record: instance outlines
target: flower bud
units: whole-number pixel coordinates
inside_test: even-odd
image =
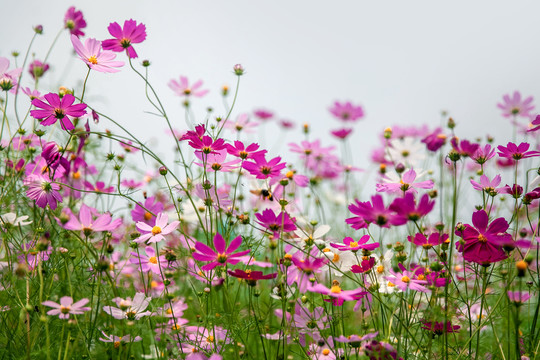
[[[151,64],[149,60],[143,60],[142,62],[142,66],[145,67],[149,67]]]
[[[451,117],[448,119],[447,126],[450,130],[451,129],[455,128],[456,124],[454,120]]]
[[[159,169],[160,176],[161,175],[163,176],[167,175],[168,170],[165,166],[161,166]]]
[[[36,25],[33,29],[36,34],[42,34],[43,32],[43,26],[41,25]]]
[[[516,267],[518,272],[518,277],[524,277],[527,269],[528,269],[528,264],[525,260],[521,260],[516,263]]]
[[[233,66],[234,73],[238,76],[242,76],[244,74],[245,70],[241,64],[237,64]]]

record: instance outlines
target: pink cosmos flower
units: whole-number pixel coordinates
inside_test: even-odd
[[[501,145],[496,148],[499,150],[498,155],[505,158],[512,159],[516,161],[526,158],[540,156],[540,151],[527,151],[531,145],[528,143],[521,143],[517,145],[511,142],[509,142],[506,147]]]
[[[434,181],[430,180],[419,182],[414,182],[417,176],[416,172],[412,169],[411,169],[403,174],[400,181],[396,183],[391,181],[388,177],[382,179],[386,182],[382,184],[376,184],[376,191],[381,192],[396,193],[417,192],[416,188],[421,189],[431,189],[434,185]]]
[[[418,246],[422,246],[425,249],[429,249],[435,246],[437,246],[445,242],[449,238],[448,234],[441,234],[437,232],[433,232],[428,237],[421,233],[417,233],[414,237],[410,236],[407,237],[408,241],[413,243]]]
[[[473,143],[467,140],[460,140],[456,137],[451,138],[451,143],[453,150],[460,154],[461,156],[466,157],[473,156],[475,153],[479,148],[479,144]]]
[[[121,344],[126,344],[134,342],[138,342],[142,340],[141,336],[137,336],[133,338],[128,334],[120,337],[115,335],[108,335],[103,331],[100,332],[104,335],[98,339],[101,340],[99,341],[113,343],[115,348],[119,348]]]
[[[420,328],[430,331],[435,335],[442,335],[445,333],[454,333],[459,332],[460,326],[458,325],[452,325],[450,321],[446,321],[446,327],[443,322],[429,322],[421,319],[421,323],[424,325]]]
[[[0,90],[7,91],[11,90],[12,92],[16,89],[17,83],[18,78],[22,71],[22,68],[19,68],[8,71],[10,63],[9,59],[4,57],[0,57]]]
[[[84,307],[90,300],[86,298],[78,301],[74,303],[72,298],[68,296],[63,296],[60,300],[59,304],[49,300],[42,303],[43,305],[54,308],[46,313],[49,315],[59,315],[59,319],[69,319],[69,314],[77,315],[82,314],[86,311],[90,311],[90,307]]]
[[[150,246],[145,246],[145,254],[133,252],[131,254],[130,263],[135,264],[142,272],[146,272],[151,271],[155,274],[160,275],[164,269],[168,268],[168,262],[164,256],[156,256],[156,252],[154,248]]]
[[[70,165],[67,159],[62,156],[63,152],[60,146],[54,142],[48,142],[43,145],[41,155],[43,159],[45,159],[48,168],[55,170],[61,165],[64,169],[64,170],[69,171]]]
[[[281,158],[279,156],[267,161],[263,155],[254,157],[254,162],[247,161],[242,163],[242,167],[258,179],[266,179],[275,177],[279,177],[281,174],[281,170],[286,167],[286,162],[281,162],[280,164]]]
[[[346,219],[346,223],[350,225],[354,229],[367,228],[372,222],[379,226],[388,228],[392,225],[403,225],[408,221],[403,217],[398,215],[391,209],[385,207],[382,196],[378,194],[371,197],[371,202],[361,202],[356,199],[356,204],[351,204],[348,208],[350,212],[357,216]]]
[[[143,242],[150,243],[155,243],[160,241],[164,239],[164,235],[167,235],[171,233],[179,226],[180,222],[178,221],[174,221],[170,224],[168,224],[168,215],[165,213],[158,213],[156,221],[153,227],[142,221],[136,223],[136,228],[144,235],[142,235],[133,241],[139,243]]]
[[[64,27],[69,30],[71,34],[78,36],[83,36],[86,34],[80,30],[87,26],[86,22],[81,11],[76,11],[74,5],[67,10],[64,19]]]
[[[37,205],[42,208],[45,208],[48,204],[52,210],[56,209],[57,203],[63,201],[62,197],[58,191],[60,190],[60,186],[57,184],[52,182],[47,178],[41,175],[33,174],[26,177],[23,184],[29,188],[26,193],[29,198],[35,200]]]
[[[247,250],[234,253],[240,246],[242,242],[242,237],[238,236],[232,240],[228,247],[226,249],[226,243],[221,234],[216,233],[213,240],[215,251],[208,246],[200,242],[195,243],[195,247],[196,251],[192,255],[195,260],[205,262],[211,262],[201,267],[201,270],[211,270],[218,266],[224,266],[227,264],[236,264],[240,261],[239,257],[248,254],[251,250]]]
[[[119,72],[116,68],[124,66],[124,62],[120,61],[114,61],[116,54],[112,51],[102,50],[101,42],[92,38],[86,38],[84,46],[77,36],[72,35],[71,40],[74,48],[80,59],[84,61],[90,68],[99,72],[110,73]]]
[[[439,127],[422,139],[421,143],[425,143],[428,150],[434,152],[438,151],[446,142],[447,136],[443,133],[441,128]]]
[[[535,119],[531,122],[531,128],[526,131],[530,132],[534,132],[540,129],[540,115],[536,115]]]
[[[456,247],[458,251],[463,253],[463,258],[467,261],[471,261],[483,265],[497,262],[506,259],[508,256],[499,243],[511,240],[511,235],[506,232],[509,226],[506,220],[502,217],[494,220],[489,224],[489,219],[487,214],[484,210],[480,210],[473,213],[472,218],[473,225],[465,224],[463,230],[456,230],[456,235],[460,236],[464,242],[457,242]]]
[[[206,154],[215,153],[220,150],[226,149],[226,145],[224,140],[220,138],[215,140],[211,137],[207,135],[205,135],[200,138],[195,136],[189,137],[189,146],[196,150],[196,152],[202,153]]]
[[[119,227],[123,221],[120,218],[113,221],[111,216],[109,213],[99,214],[96,209],[91,208],[84,204],[82,204],[79,215],[79,219],[72,215],[67,223],[63,224],[57,219],[60,225],[67,230],[79,231],[83,231],[85,235],[89,235],[93,232],[112,231]],[[97,214],[95,219],[93,219],[92,213]]]
[[[313,284],[310,279],[315,279],[314,274],[322,272],[325,266],[331,260],[326,257],[315,257],[320,254],[320,250],[316,247],[312,247],[311,252],[303,254],[305,253],[298,251],[291,256],[286,254],[285,259],[289,258],[295,266],[289,266],[286,270],[283,268],[283,272],[287,271],[287,282],[289,286],[296,282],[299,292],[301,293],[305,293],[309,287]]]
[[[94,185],[88,181],[85,181],[84,184],[86,190],[93,191],[97,193],[110,193],[114,192],[114,187],[112,186],[106,187],[105,183],[101,181],[97,181]]]
[[[264,156],[267,152],[267,150],[258,150],[260,146],[256,143],[252,143],[246,147],[241,141],[234,141],[234,146],[230,144],[226,144],[226,149],[229,154],[244,160],[247,159],[253,159],[259,156]]]
[[[343,140],[347,138],[353,131],[353,129],[351,128],[341,128],[343,129],[332,130],[331,133],[333,136],[339,139]]]
[[[491,182],[486,175],[481,175],[480,179],[480,183],[477,182],[471,179],[470,181],[474,189],[479,191],[483,191],[487,194],[491,196],[495,196],[499,192],[501,188],[497,188],[501,182],[501,175],[496,175]]]
[[[516,305],[520,305],[526,302],[531,298],[530,294],[526,292],[514,291],[508,291],[507,294],[510,301]]]
[[[239,167],[236,165],[241,162],[241,159],[235,159],[231,161],[226,162],[227,152],[225,149],[214,152],[216,153],[205,154],[201,152],[195,152],[195,154],[200,160],[205,162],[205,164],[201,163],[194,162],[197,166],[206,167],[207,172],[213,172],[218,171],[225,172],[229,172]]]
[[[417,204],[414,193],[408,192],[401,198],[396,198],[392,203],[389,208],[391,210],[395,212],[397,216],[401,218],[406,221],[417,221],[424,217],[431,212],[435,205],[435,201],[431,201],[428,194],[424,194],[421,198]]]
[[[511,97],[507,94],[503,96],[503,102],[497,104],[497,107],[502,110],[502,114],[504,117],[519,116],[526,117],[530,117],[530,112],[534,109],[534,105],[532,103],[533,99],[532,95],[523,100],[519,91],[515,91]]]
[[[111,50],[115,52],[121,52],[125,50],[129,58],[137,58],[138,56],[132,44],[143,42],[146,38],[146,28],[144,24],[139,24],[134,20],[124,20],[124,26],[123,28],[116,22],[109,24],[108,29],[109,33],[115,38],[103,41],[102,46],[104,50]]]
[[[142,317],[151,315],[151,311],[145,311],[151,301],[151,297],[146,297],[144,293],[139,292],[135,294],[133,300],[130,298],[123,299],[118,297],[112,300],[117,304],[118,307],[106,306],[103,307],[103,311],[117,319],[139,320]]]
[[[358,297],[368,293],[361,288],[353,290],[343,290],[337,280],[333,280],[331,289],[321,284],[317,284],[312,286],[307,290],[318,293],[332,297],[335,301],[332,303],[336,306],[341,306],[344,301],[349,301],[358,300]]]
[[[272,209],[266,209],[261,213],[263,214],[257,213],[255,215],[258,221],[256,222],[268,230],[273,233],[274,238],[279,238],[279,234],[282,230],[282,232],[289,232],[293,231],[297,229],[296,225],[294,224],[295,218],[291,219],[287,213],[282,211],[277,216]]]
[[[203,81],[199,80],[189,87],[189,83],[188,78],[184,76],[180,76],[179,81],[172,79],[169,81],[168,86],[174,91],[177,96],[184,96],[188,97],[189,96],[202,97],[210,91],[206,89],[200,89],[203,85]]]
[[[29,66],[29,70],[28,70],[33,79],[36,79],[42,77],[48,70],[50,68],[48,64],[44,63],[39,60],[35,59]]]
[[[271,119],[274,115],[275,114],[271,111],[270,111],[263,109],[259,109],[254,111],[254,116],[263,121],[267,121]]]
[[[401,272],[396,272],[392,270],[389,271],[391,275],[384,278],[387,280],[400,289],[400,290],[405,291],[409,289],[422,292],[429,292],[429,290],[422,285],[428,284],[426,280],[422,280],[416,279],[417,275],[415,272],[409,271],[400,263],[398,266]]]
[[[348,122],[346,121],[354,122],[363,117],[364,117],[364,112],[362,107],[353,105],[351,102],[341,103],[336,101],[333,106],[329,110],[335,117],[343,121]]]
[[[243,113],[237,116],[235,121],[228,119],[224,122],[223,127],[233,131],[248,133],[253,133],[255,129],[260,123],[251,120],[248,114]]]
[[[330,243],[331,246],[341,251],[351,251],[355,252],[361,249],[371,251],[379,247],[380,245],[379,243],[375,243],[367,244],[370,239],[370,235],[363,235],[358,241],[354,241],[351,237],[347,237],[343,239],[343,244]]]
[[[156,220],[156,216],[151,214],[157,214],[163,212],[164,208],[164,204],[160,202],[153,196],[147,198],[144,203],[144,210],[141,204],[137,203],[131,213],[132,219],[133,221],[142,222],[146,223],[147,225],[154,226]]]
[[[30,115],[37,119],[41,119],[41,125],[46,126],[53,125],[59,119],[63,130],[73,130],[74,126],[68,117],[80,117],[86,114],[86,110],[87,105],[82,103],[74,105],[75,97],[70,94],[65,94],[62,98],[57,94],[53,93],[49,93],[43,96],[47,102],[47,103],[39,99],[32,100],[32,105],[40,109],[37,110],[31,110]]]
[[[484,164],[488,160],[494,157],[495,155],[495,149],[492,148],[491,145],[487,144],[483,147],[479,147],[471,157],[476,163],[480,164]]]
[[[131,190],[133,190],[141,188],[144,186],[144,182],[140,182],[133,179],[125,179],[121,181],[121,185]]]
[[[228,270],[228,274],[234,277],[245,280],[249,286],[255,286],[258,280],[273,279],[277,277],[278,273],[272,273],[264,275],[262,271],[258,271],[235,269],[234,271]]]
[[[30,98],[30,100],[33,100],[37,98],[41,100],[43,100],[43,99],[40,92],[37,90],[32,89],[28,87],[23,87],[25,88],[21,88],[22,92]]]

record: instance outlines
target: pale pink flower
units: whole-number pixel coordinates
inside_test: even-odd
[[[125,63],[121,61],[114,61],[116,54],[112,51],[102,49],[101,41],[91,38],[86,38],[84,45],[82,43],[76,35],[71,35],[71,40],[74,48],[79,57],[92,69],[100,72],[111,73],[117,72],[119,71],[118,67],[122,67]]]
[[[137,222],[136,226],[139,231],[144,234],[138,238],[133,241],[139,243],[143,242],[152,243],[158,242],[164,239],[164,235],[167,235],[173,232],[179,225],[179,221],[175,221],[168,225],[168,215],[164,213],[158,213],[156,221],[155,226],[151,226],[141,221]]]
[[[46,313],[49,315],[59,315],[59,319],[69,319],[69,314],[77,315],[82,314],[86,311],[90,311],[90,307],[84,307],[90,300],[86,298],[82,299],[77,302],[73,303],[73,299],[69,296],[65,296],[60,299],[59,304],[49,300],[42,303],[43,305],[54,308]]]
[[[146,297],[144,293],[135,293],[133,300],[130,298],[123,299],[118,297],[112,300],[117,304],[118,308],[110,306],[104,306],[103,311],[117,319],[121,319],[138,320],[142,317],[151,315],[151,311],[145,311],[151,301],[151,297]]]
[[[201,97],[207,94],[209,90],[200,89],[203,84],[202,80],[196,81],[191,87],[189,84],[188,78],[184,76],[180,76],[179,82],[173,79],[169,80],[168,86],[179,96],[190,96]]]

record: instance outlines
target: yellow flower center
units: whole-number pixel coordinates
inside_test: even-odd
[[[359,246],[358,245],[358,243],[356,242],[352,242],[348,245],[352,248]]]
[[[329,355],[330,351],[329,349],[324,349],[322,352],[322,354],[326,356]]]
[[[213,342],[214,340],[214,338],[211,334],[209,337],[208,335],[207,341],[209,342]]]
[[[385,268],[384,267],[383,265],[379,265],[376,270],[379,274],[383,273]]]
[[[80,178],[81,177],[81,173],[78,171],[76,172],[74,172],[72,176],[73,176],[73,179],[77,179],[76,180]]]
[[[477,240],[483,243],[486,243],[487,242],[487,238],[482,234],[479,234],[477,238],[479,239]]]
[[[419,274],[417,277],[418,280],[425,280],[425,276],[423,274]]]
[[[150,220],[152,218],[152,214],[149,212],[145,212],[145,214],[143,216],[146,221]]]
[[[401,281],[405,283],[409,283],[410,282],[410,278],[407,276],[403,276],[401,279]]]
[[[166,310],[166,312],[168,315],[172,315],[172,311],[170,308]]]
[[[162,229],[158,226],[154,226],[151,231],[153,236],[154,236],[161,233],[162,231]]]
[[[393,287],[395,286],[396,285],[391,282],[388,282],[387,286],[392,287]]]
[[[67,314],[70,312],[70,308],[69,306],[65,307],[67,306],[62,306],[61,304],[60,309],[61,313],[66,314]]]
[[[335,280],[332,282],[331,293],[335,293],[337,294],[341,293],[342,289],[341,290],[340,283],[336,280]]]
[[[291,170],[287,172],[285,176],[289,179],[292,179],[294,175],[294,172]]]
[[[89,62],[95,65],[99,62],[98,61],[95,55],[92,55],[92,56],[88,58],[88,62]]]
[[[151,256],[148,260],[149,262],[153,264],[157,264],[158,262],[156,257],[154,255],[152,258]]]
[[[117,348],[119,348],[121,343],[119,342],[121,341],[115,341],[114,343],[114,347]]]
[[[332,260],[334,263],[339,261],[340,259],[340,257],[338,253],[334,253],[334,256]]]

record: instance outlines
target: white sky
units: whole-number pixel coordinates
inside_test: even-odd
[[[151,59],[151,80],[161,95],[169,114],[179,128],[185,127],[180,101],[167,87],[168,80],[186,74],[192,82],[201,78],[212,92],[201,100],[195,100],[196,117],[202,119],[206,106],[216,107],[216,114],[223,114],[219,92],[222,85],[234,86],[233,64],[242,63],[248,72],[242,79],[236,114],[262,107],[276,111],[280,116],[300,123],[309,122],[323,136],[339,125],[326,110],[336,100],[348,100],[364,105],[367,116],[357,127],[352,141],[357,165],[364,166],[367,153],[376,141],[375,134],[388,125],[421,123],[440,124],[440,110],[448,110],[458,124],[457,134],[464,138],[488,133],[495,135],[502,144],[510,139],[510,125],[495,106],[503,94],[519,90],[525,95],[540,96],[540,44],[537,27],[540,2],[530,1],[303,1],[102,1],[5,1],[0,29],[0,56],[9,56],[12,50],[24,52],[31,37],[33,25],[43,24],[45,31],[33,48],[38,59],[42,59],[53,38],[62,26],[65,11],[72,5],[83,11],[87,22],[86,35],[102,40],[108,38],[107,24],[132,18],[147,25],[148,38],[144,43],[136,45],[140,59]],[[88,101],[107,112],[143,138],[151,137],[160,140],[166,125],[142,111],[152,110],[144,102],[143,85],[127,67],[117,74],[92,73],[88,85]],[[85,64],[74,58],[69,60],[71,48],[68,33],[64,31],[51,57],[56,73],[46,75],[43,85],[53,92],[59,84],[77,88],[85,74]],[[287,141],[301,138],[299,128]],[[117,59],[126,60],[121,53]]]

